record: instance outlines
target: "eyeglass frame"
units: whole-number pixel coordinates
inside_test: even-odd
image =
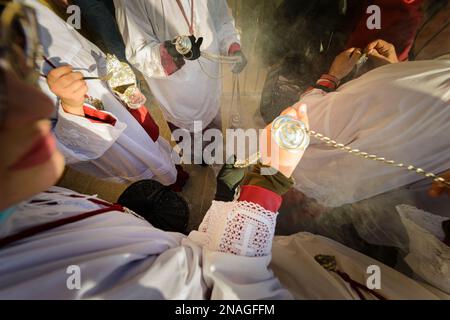
[[[26,5],[24,1],[20,0],[12,2],[0,0],[0,5],[6,6],[0,16],[0,126],[3,123],[7,107],[6,71],[12,71],[18,77],[29,84],[36,84],[40,74],[36,70],[36,62],[42,51],[38,27],[37,17],[34,8]],[[22,48],[24,53],[26,72],[21,72],[18,63],[18,59],[14,56],[17,52],[14,51],[14,43],[12,38],[13,34],[12,30],[14,22],[18,20],[23,30],[25,38],[25,48]]]

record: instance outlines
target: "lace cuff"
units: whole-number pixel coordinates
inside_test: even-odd
[[[271,252],[276,223],[277,214],[265,209],[259,205],[254,203],[244,201],[242,202],[233,202],[229,203],[215,202],[205,217],[200,227],[198,232],[194,232],[188,237],[192,240],[198,243],[207,249],[213,251],[241,256],[254,257],[260,257],[269,256]]]

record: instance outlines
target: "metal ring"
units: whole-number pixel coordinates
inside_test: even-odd
[[[191,52],[192,54],[192,43],[188,36],[178,36],[175,40],[175,47],[178,53],[179,53],[184,56],[185,55],[189,54]]]

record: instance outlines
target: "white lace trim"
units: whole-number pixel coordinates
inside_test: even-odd
[[[229,203],[215,202],[207,214],[198,231],[207,234],[207,239],[204,246],[210,250],[242,256],[259,257],[270,255],[275,230],[277,214],[265,209],[259,205],[254,203],[243,201],[245,202],[233,202]]]

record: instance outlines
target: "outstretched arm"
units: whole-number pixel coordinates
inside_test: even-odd
[[[362,56],[361,50],[356,48],[351,48],[346,50],[336,57],[328,73],[322,75],[315,85],[310,87],[305,93],[301,95],[301,102],[309,105],[325,96],[326,94],[337,90],[342,80],[350,74],[354,69]]]

